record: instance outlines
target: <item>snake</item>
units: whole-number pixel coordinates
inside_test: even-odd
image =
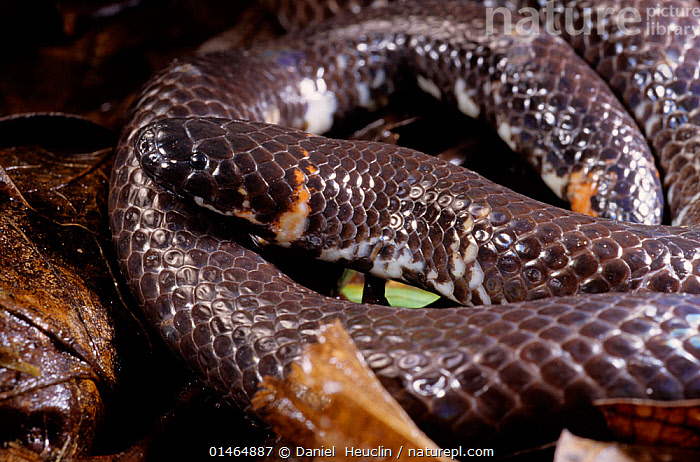
[[[671,401],[700,398],[700,230],[692,224],[697,221],[698,86],[700,49],[692,35],[626,35],[615,32],[617,14],[626,6],[668,28],[691,20],[653,14],[657,1],[579,2],[608,11],[604,33],[570,37],[571,46],[554,33],[513,33],[507,20],[486,21],[486,5],[465,1],[425,1],[385,5],[338,17],[278,39],[234,49],[179,58],[151,78],[137,98],[119,141],[110,183],[110,225],[121,268],[148,321],[175,353],[228,402],[246,411],[264,376],[283,377],[306,344],[315,342],[321,325],[339,319],[384,387],[437,442],[498,441],[500,446],[527,446],[560,430],[601,424],[593,402],[605,398]],[[554,207],[522,196],[466,169],[407,148],[368,141],[330,139],[320,135],[353,109],[380,107],[385,96],[405,84],[413,84],[469,115],[487,119],[510,146],[523,153],[559,193],[584,188],[583,214]],[[258,254],[259,247],[273,244],[428,289],[462,306],[439,309],[414,309],[355,303],[322,295],[300,285]],[[659,155],[675,225],[659,225],[659,174],[647,156],[650,147]],[[691,1],[665,1],[661,6],[694,7]]]

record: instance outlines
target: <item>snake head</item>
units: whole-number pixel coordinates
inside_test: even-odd
[[[311,208],[311,194],[316,193],[315,203],[322,201],[323,181],[319,176],[318,161],[326,162],[322,153],[314,153],[315,161],[304,146],[313,151],[316,143],[324,144],[323,139],[295,130],[262,123],[211,118],[191,118],[187,119],[165,119],[149,124],[136,133],[134,149],[143,171],[158,185],[179,196],[220,214],[245,219],[267,236],[272,236],[279,242],[290,242],[300,238],[306,227]],[[315,178],[311,185],[307,184],[309,177]]]
[[[219,166],[216,158],[222,156],[217,151],[217,144],[211,142],[223,133],[222,129],[215,119],[182,119],[174,118],[161,120],[145,126],[136,135],[134,145],[136,156],[146,174],[158,185],[179,196],[200,203],[210,204],[215,202],[221,186],[217,184],[215,171]]]

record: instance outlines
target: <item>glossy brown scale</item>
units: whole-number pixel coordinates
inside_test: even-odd
[[[563,426],[593,428],[597,422],[591,401],[617,397],[671,400],[700,397],[700,301],[695,295],[664,293],[670,291],[698,292],[700,233],[693,228],[633,225],[575,214],[527,199],[469,172],[434,160],[400,148],[329,139],[253,122],[222,122],[213,119],[165,122],[170,117],[240,119],[310,128],[327,122],[318,106],[309,118],[309,104],[328,102],[323,86],[337,98],[334,116],[387,91],[396,85],[394,59],[418,68],[427,89],[432,81],[447,102],[459,102],[448,76],[483,85],[487,78],[434,53],[443,43],[460,48],[456,55],[479,61],[478,35],[465,35],[463,26],[450,27],[476,6],[444,1],[431,17],[425,4],[402,4],[316,28],[314,33],[247,50],[179,59],[147,84],[122,135],[111,181],[110,214],[114,240],[123,270],[151,323],[178,354],[228,401],[246,409],[264,374],[282,377],[305,343],[314,341],[318,324],[339,318],[385,387],[433,437],[519,447],[556,434]],[[189,167],[173,169],[172,183],[192,190],[192,195],[238,206],[248,201],[258,232],[271,225],[277,237],[282,221],[306,216],[306,226],[289,241],[318,245],[341,256],[360,255],[360,265],[384,265],[383,272],[393,270],[392,261],[404,264],[400,275],[469,302],[518,303],[483,307],[419,310],[354,304],[325,297],[299,286],[233,237],[241,222],[203,211],[154,184],[145,170],[158,174],[163,159],[153,158],[141,167],[134,151],[150,145],[136,141],[138,131],[152,122],[166,125],[185,138],[163,137]],[[561,107],[599,124],[603,143],[606,125],[585,99],[571,97],[572,80],[559,81],[558,86],[527,100],[533,118],[542,104],[538,128],[553,136],[577,120],[561,116],[549,125],[548,108]],[[518,87],[517,107],[525,107],[517,78],[508,73],[512,47],[494,50],[511,91]],[[410,41],[381,40],[381,26],[394,31],[403,23],[423,30]],[[544,41],[534,40],[544,59],[565,71],[569,65],[558,55],[545,55]],[[383,241],[372,261],[358,250],[371,239]],[[502,100],[490,117],[505,113],[509,93],[490,84]],[[455,253],[470,254],[476,245],[475,261],[461,267]],[[237,175],[201,174],[214,164]],[[279,204],[272,197],[291,191],[292,200]],[[639,291],[571,297],[569,293]],[[246,152],[230,165],[224,160],[234,151]],[[552,85],[552,74],[545,73],[539,83]],[[217,181],[228,191],[219,199]],[[360,24],[372,24],[364,37]],[[417,52],[400,55],[405,46]],[[323,56],[334,58],[316,67]],[[604,158],[618,159],[607,150]]]
[[[601,30],[602,34],[567,34],[567,28],[560,26],[565,17],[561,14],[554,15],[554,23],[577,51],[610,85],[629,109],[655,151],[665,175],[664,184],[668,191],[669,206],[674,224],[696,225],[700,218],[700,166],[697,155],[700,151],[700,113],[698,108],[700,100],[700,73],[698,67],[700,37],[697,33],[697,20],[692,13],[698,3],[688,0],[669,0],[662,2],[651,0],[640,0],[623,5],[640,13],[638,20],[629,22],[629,26],[640,29],[640,34],[620,34],[616,25],[621,8],[618,1],[585,0],[581,1],[554,0],[552,11],[562,11],[566,8],[576,30],[593,26],[593,30]],[[541,3],[533,0],[488,0],[489,3],[514,9]],[[601,21],[593,23],[597,15],[582,15],[585,10],[616,12],[601,16]],[[683,30],[695,32],[689,33],[678,33]],[[664,14],[671,10],[678,14]]]

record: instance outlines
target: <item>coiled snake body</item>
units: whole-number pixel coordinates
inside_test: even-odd
[[[246,50],[194,56],[176,61],[149,81],[136,105],[119,144],[110,193],[111,226],[122,268],[149,319],[173,349],[231,402],[246,408],[263,375],[281,376],[305,343],[314,341],[318,325],[336,318],[342,322],[383,384],[429,432],[461,440],[557,429],[578,419],[595,398],[617,397],[668,400],[700,397],[700,297],[688,293],[700,293],[700,232],[694,228],[623,223],[552,208],[491,183],[476,174],[404,148],[356,141],[337,141],[255,121],[320,131],[356,106],[372,106],[411,70],[421,87],[467,113],[490,120],[510,145],[526,154],[564,198],[583,187],[592,191],[584,209],[595,214],[646,222],[659,220],[658,177],[634,121],[597,78],[556,36],[504,34],[505,23],[495,22],[496,34],[487,34],[483,5],[454,1],[409,3],[372,10]],[[622,96],[662,160],[673,213],[683,223],[694,222],[697,184],[693,147],[700,145],[697,126],[698,58],[691,36],[643,38],[606,34],[573,39]],[[300,286],[232,237],[241,222],[200,209],[191,201],[251,220],[257,235],[289,247],[304,248],[326,259],[347,261],[360,269],[418,284],[466,305],[520,302],[498,306],[419,310],[355,304],[324,297]],[[643,13],[653,4],[641,0],[627,3]],[[183,201],[165,189],[192,200]]]

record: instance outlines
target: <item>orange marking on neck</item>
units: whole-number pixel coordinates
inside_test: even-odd
[[[303,172],[307,174],[307,176],[315,175],[319,173],[319,171],[318,167],[312,164],[302,165]]]
[[[293,187],[292,199],[293,197],[293,202],[289,210],[281,215],[275,227],[275,232],[278,243],[282,244],[286,243],[290,243],[300,238],[307,227],[308,216],[310,211],[309,205],[310,193],[306,185],[306,176],[302,170],[295,168],[294,171],[295,184],[289,186]]]
[[[570,202],[573,211],[596,217],[600,215],[592,209],[591,198],[598,193],[598,187],[599,175],[587,175],[581,172],[575,172],[571,174],[567,188],[567,197]]]

